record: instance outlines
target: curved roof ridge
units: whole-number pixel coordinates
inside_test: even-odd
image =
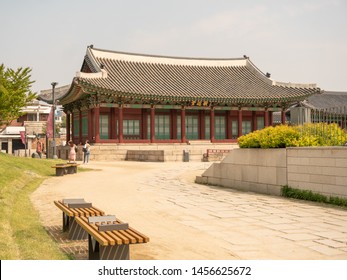
[[[89,45],[87,49],[87,54],[90,54],[93,58],[94,62],[96,57],[114,60],[123,60],[131,62],[142,62],[158,64],[184,65],[191,66],[245,66],[246,64],[247,58],[242,57],[238,58],[211,58],[181,57],[157,55],[144,54],[125,52],[114,51],[101,49],[97,48],[91,48]]]
[[[67,85],[60,86],[55,88],[55,100],[58,100],[64,97],[69,91],[72,86],[71,84],[67,84]],[[38,96],[38,99],[48,103],[51,104],[53,100],[52,101],[53,97],[52,88],[51,89],[41,90]]]
[[[318,86],[315,84],[311,84],[297,83],[285,82],[273,81],[273,85],[276,86],[288,87],[301,88],[315,88]]]

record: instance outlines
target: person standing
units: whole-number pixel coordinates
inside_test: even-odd
[[[69,147],[70,147],[69,154],[69,162],[75,162],[76,160],[77,147],[73,142],[71,139],[68,143]]]
[[[42,158],[42,149],[43,151],[42,147],[42,143],[38,137],[37,141],[36,150],[37,155],[38,153],[39,158]]]
[[[88,164],[90,155],[90,147],[91,147],[88,140],[86,140],[84,145],[83,148],[84,157],[83,164]]]

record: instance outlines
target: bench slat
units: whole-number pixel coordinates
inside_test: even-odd
[[[102,211],[98,212],[100,211],[96,211],[92,208],[94,207],[90,208],[88,208],[84,210],[88,211],[88,216],[99,216],[104,214],[104,212]]]
[[[138,242],[143,243],[149,242],[149,237],[148,237],[145,235],[139,232],[133,228],[129,227],[129,234],[133,235],[137,240]]]
[[[125,240],[127,239],[121,238],[116,234],[115,233],[114,231],[109,231],[104,233],[106,234],[113,239],[114,239],[116,244],[118,245],[125,244],[129,244],[129,241]]]
[[[98,231],[98,223],[94,224],[89,224],[87,217],[76,217],[76,222],[98,241],[101,246],[118,245],[125,244],[144,243],[149,242],[149,238],[146,236],[140,233],[134,229],[129,227],[127,230],[118,230],[106,231],[102,232]],[[114,224],[122,224],[122,222],[118,218]],[[112,224],[114,223],[106,223],[108,224]]]
[[[114,240],[116,239],[111,238],[107,233],[108,232],[99,232],[97,226],[93,224],[89,224],[88,221],[89,220],[85,217],[80,217],[87,225],[90,228],[92,228],[94,233],[93,236],[94,237],[98,236],[103,238],[107,240],[107,243],[104,245],[103,246],[111,245],[115,245],[117,241],[117,244],[122,244],[120,239]],[[84,229],[88,232],[89,232],[87,228]],[[99,241],[100,245],[102,244]],[[97,239],[96,237],[95,239]]]
[[[74,214],[68,207],[59,201],[54,201],[54,204],[60,209],[67,215],[69,216],[73,216]]]
[[[78,216],[100,216],[104,215],[104,211],[101,210],[93,206],[94,207],[88,208],[80,208],[82,209],[76,208],[71,208],[69,207],[65,204],[60,201],[54,201],[54,204],[67,215],[71,217]]]
[[[138,243],[144,243],[145,241],[143,237],[135,232],[131,229],[130,228],[128,233],[134,238],[135,238]]]
[[[136,240],[136,242],[140,243],[144,243],[149,242],[149,237],[143,234],[131,227],[130,226],[126,232],[129,235],[134,239]],[[122,223],[124,223],[121,220],[117,219],[117,222]]]
[[[84,213],[83,209],[79,208],[74,208],[70,210],[74,210],[78,213],[77,216],[85,216],[85,211]]]
[[[103,211],[98,208],[93,206],[90,210],[94,212],[96,216],[97,215],[104,215],[105,214],[104,211]]]
[[[87,208],[79,208],[78,210],[83,213],[83,216],[89,216],[90,214],[90,213]]]
[[[137,242],[136,238],[135,238],[128,233],[128,232],[124,230],[121,230],[116,233],[123,237],[127,238],[129,243],[133,243],[132,244]]]
[[[89,225],[86,219],[82,219],[85,217],[76,217],[75,220],[79,225],[91,235],[93,236],[93,238],[97,240],[100,245],[105,246],[109,245],[109,243],[107,239],[100,235],[98,233],[97,229],[95,229]]]

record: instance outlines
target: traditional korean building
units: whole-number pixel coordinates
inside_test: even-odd
[[[287,117],[289,114],[290,121],[292,124],[315,123],[319,123],[323,122],[330,123],[334,122],[339,124],[341,128],[346,129],[347,127],[347,92],[331,91],[324,91],[324,94],[317,94],[310,96],[305,100],[300,102],[288,110]]]
[[[310,95],[322,92],[315,84],[298,84],[278,82],[271,79],[268,73],[264,74],[246,57],[231,59],[211,59],[170,57],[125,53],[93,48],[88,46],[80,71],[76,74],[70,87],[59,101],[67,115],[67,139],[73,139],[75,143],[83,142],[86,138],[95,143],[185,143],[195,140],[205,140],[214,143],[235,142],[239,136],[273,124],[273,112],[282,112],[281,122],[285,122],[285,110],[295,103],[307,99]],[[71,129],[73,135],[68,135]]]

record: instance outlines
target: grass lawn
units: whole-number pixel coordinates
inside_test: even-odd
[[[59,260],[71,258],[59,250],[58,246],[48,234],[42,225],[40,225],[38,212],[34,209],[30,199],[31,194],[46,178],[55,174],[55,170],[51,166],[55,163],[60,162],[59,160],[28,158],[15,157],[0,153],[0,259],[5,260]]]

